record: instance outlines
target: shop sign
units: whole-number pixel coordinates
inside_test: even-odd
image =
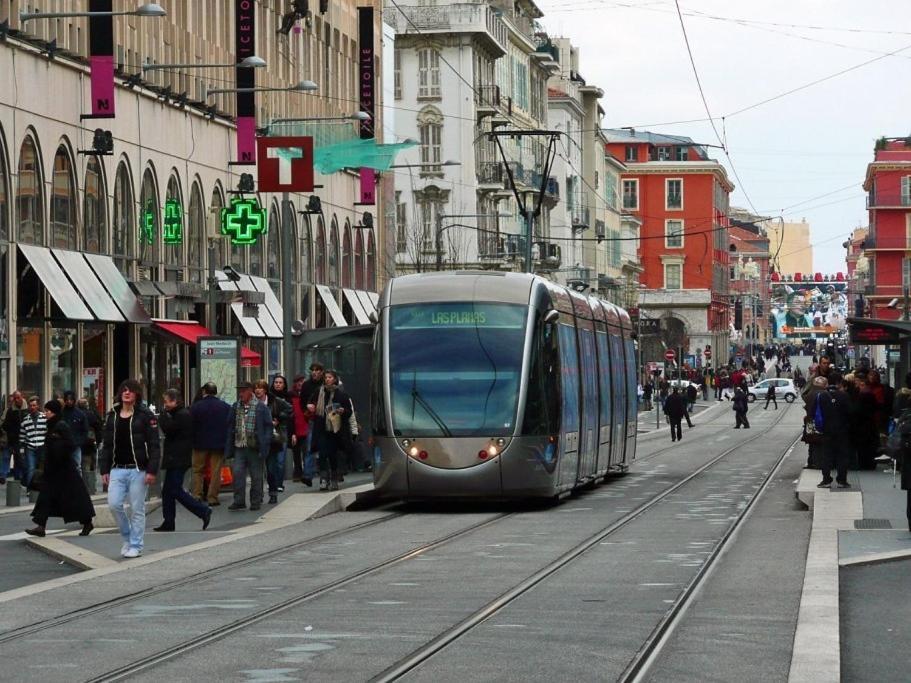
[[[183,240],[183,216],[181,204],[178,199],[168,199],[165,203],[165,212],[164,221],[163,240],[165,244],[181,244]]]
[[[265,209],[261,208],[259,201],[255,198],[244,198],[236,197],[231,200],[230,206],[221,209],[221,234],[230,237],[232,245],[251,245],[256,243],[260,235],[266,234],[267,228],[267,218]]]

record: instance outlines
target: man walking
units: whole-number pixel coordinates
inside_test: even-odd
[[[823,457],[821,465],[822,481],[817,485],[820,489],[830,487],[832,482],[831,469],[836,469],[836,482],[839,489],[851,486],[847,481],[847,472],[849,459],[851,399],[842,385],[843,381],[839,373],[831,371],[828,378],[830,382],[828,390],[819,393],[819,403],[823,418]]]
[[[76,406],[76,397],[74,391],[66,391],[64,394],[64,400],[61,418],[69,424],[72,439],[74,447],[72,456],[76,464],[78,470],[82,470],[82,451],[86,444],[88,438],[89,426],[88,419],[85,413]]]
[[[145,503],[148,486],[155,483],[159,465],[160,451],[158,419],[142,402],[141,386],[136,380],[128,379],[121,383],[116,396],[116,401],[106,418],[102,448],[99,454],[99,465],[103,483],[108,486],[108,501],[109,507],[118,525],[122,540],[121,557],[134,558],[141,556],[144,545],[145,520],[146,516]],[[126,502],[130,508],[129,518],[124,508]]]
[[[770,381],[766,395],[766,402],[763,410],[767,410],[768,406],[770,402],[774,403],[775,409],[776,411],[777,409],[776,388],[774,383]]]
[[[674,386],[671,393],[666,400],[664,406],[664,410],[669,420],[672,442],[682,439],[682,421],[686,413],[686,405],[683,397],[679,392],[678,386]]]
[[[19,440],[24,462],[24,474],[22,482],[27,488],[31,485],[35,471],[42,455],[45,443],[47,428],[45,415],[40,409],[40,402],[38,396],[31,396],[28,401],[28,412],[24,417],[20,426]]]
[[[220,506],[219,497],[221,485],[221,470],[223,465],[225,444],[224,427],[227,423],[231,407],[219,398],[217,384],[208,381],[202,388],[202,398],[193,403],[190,409],[193,431],[191,495],[201,501],[207,501],[210,507]],[[204,492],[204,473],[207,466],[210,474],[208,490]]]
[[[689,383],[686,389],[687,411],[689,414],[693,409],[698,396],[698,391],[695,384]]]
[[[251,480],[250,495],[250,509],[255,511],[261,508],[263,496],[263,477],[264,465],[269,453],[273,426],[270,412],[267,406],[259,402],[254,396],[254,386],[249,382],[242,382],[237,385],[238,399],[230,409],[226,426],[225,455],[227,459],[233,459],[234,501],[228,509],[232,511],[245,509],[246,480],[248,472]]]
[[[0,463],[0,483],[5,483],[6,476],[10,474],[22,478],[22,470],[20,448],[20,427],[23,419],[28,412],[27,404],[21,392],[16,390],[10,397],[10,401],[4,414],[2,422],[2,429],[6,435],[6,443],[7,451],[2,454],[3,459]]]
[[[747,418],[748,404],[747,395],[739,385],[734,389],[734,396],[732,400],[736,421],[735,429],[739,429],[742,425],[746,429],[750,428],[749,422]]]

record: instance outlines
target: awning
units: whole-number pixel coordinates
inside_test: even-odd
[[[160,291],[152,281],[144,280],[137,281],[132,281],[130,284],[134,291],[140,296],[157,297],[161,295]]]
[[[343,289],[344,296],[353,311],[358,324],[366,325],[370,323],[370,319],[367,312],[364,308],[363,304],[355,291],[351,289]]]
[[[282,306],[269,283],[263,277],[249,276],[257,291],[264,293],[265,298],[265,302],[264,306],[280,330],[283,328],[283,310]],[[261,314],[263,306],[260,306]]]
[[[153,319],[154,328],[173,336],[188,344],[195,345],[200,337],[207,337],[212,335],[209,329],[195,321],[189,321]],[[240,346],[240,359],[242,367],[261,367],[261,355],[245,346]]]
[[[73,251],[54,249],[53,254],[81,296],[98,320],[108,322],[124,322],[125,319],[108,293],[85,259],[82,253]]]
[[[73,320],[84,320],[91,321],[96,318],[82,300],[76,290],[69,281],[48,248],[31,245],[19,244],[20,249],[51,296],[66,318]]]
[[[246,336],[253,338],[264,338],[267,336],[256,318],[244,315],[244,308],[242,303],[235,302],[231,304],[231,310],[243,329]],[[223,291],[238,291],[237,283],[229,279],[224,272],[216,270],[215,273],[219,288]]]
[[[331,318],[336,327],[347,327],[347,322],[332,292],[328,286],[322,285],[316,285],[317,291],[325,304]]]
[[[84,257],[91,267],[101,283],[105,286],[106,290],[126,319],[131,323],[144,324],[150,323],[151,319],[135,295],[131,290],[127,282],[113,261],[109,256],[98,254],[84,254]]]
[[[368,315],[371,313],[378,313],[374,302],[367,291],[363,290],[356,290],[356,294],[361,302],[364,309]]]

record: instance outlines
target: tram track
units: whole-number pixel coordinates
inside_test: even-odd
[[[549,577],[568,566],[598,544],[636,520],[664,499],[676,492],[726,458],[746,445],[763,437],[777,427],[788,411],[784,409],[770,425],[748,438],[727,449],[704,464],[681,480],[660,492],[606,527],[585,539],[557,558],[465,618],[370,679],[371,683],[387,683],[400,680],[475,628],[500,612],[517,599],[526,594]],[[637,677],[659,652],[677,619],[720,557],[753,504],[765,489],[787,455],[792,449],[796,439],[776,461],[758,489],[716,546],[715,550],[694,578],[667,612],[628,666],[621,681],[641,680]]]

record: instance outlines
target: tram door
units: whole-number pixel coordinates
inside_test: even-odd
[[[589,329],[593,324],[589,321],[580,321],[579,335],[580,339],[582,378],[581,444],[580,451],[580,462],[578,478],[583,479],[594,474],[597,457],[598,397],[597,362],[594,331]]]
[[[610,462],[611,426],[612,413],[611,392],[611,362],[609,350],[608,334],[600,329],[597,333],[597,346],[599,358],[599,367],[598,378],[600,389],[600,414],[599,435],[598,439],[599,447],[597,466],[597,471],[607,471]]]
[[[577,347],[575,326],[558,324],[562,377],[562,438],[558,485],[571,484],[575,481],[578,470],[580,418],[580,385],[579,356]]]
[[[624,342],[626,358],[625,358],[627,398],[626,449],[624,463],[629,464],[636,458],[636,437],[638,425],[638,372],[635,347],[632,339],[628,338]]]
[[[611,454],[610,465],[616,465],[623,461],[623,444],[626,431],[626,413],[623,396],[624,390],[623,350],[618,330],[612,329],[609,339],[611,366],[612,429],[611,438]]]

